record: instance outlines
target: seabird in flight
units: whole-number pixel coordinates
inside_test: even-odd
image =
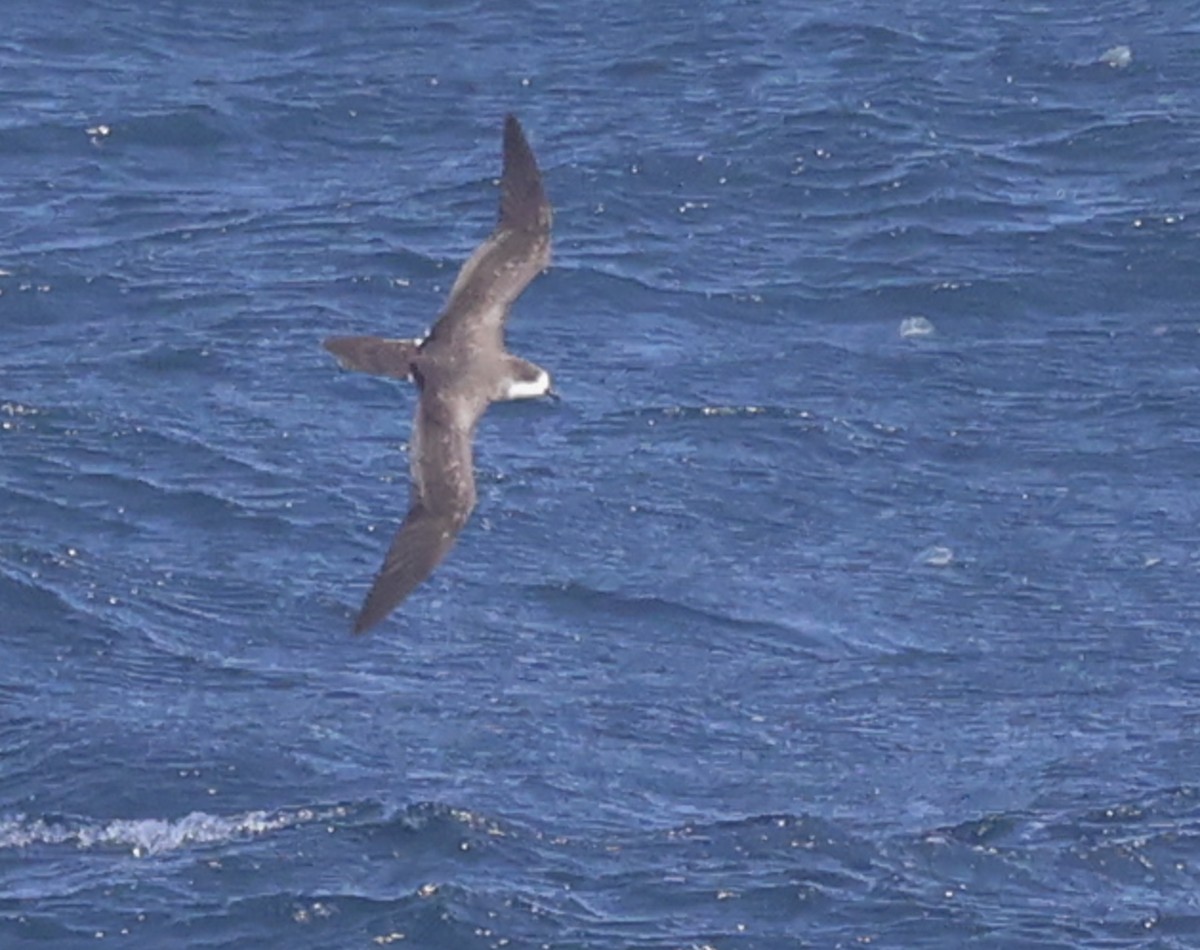
[[[506,351],[503,328],[513,302],[550,261],[552,209],[545,194],[536,160],[517,119],[510,114],[505,119],[499,219],[495,229],[462,266],[443,310],[425,340],[402,340],[365,336],[328,338],[323,344],[348,369],[415,381],[420,394],[410,440],[410,506],[352,628],[360,634],[381,621],[427,578],[448,553],[476,504],[472,441],[479,420],[492,402],[552,395],[550,374],[540,367]]]

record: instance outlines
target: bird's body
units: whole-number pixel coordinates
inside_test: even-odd
[[[476,504],[472,442],[477,424],[491,402],[550,394],[550,374],[534,364],[506,352],[503,326],[513,303],[531,280],[549,264],[552,213],[535,159],[515,116],[506,117],[499,221],[494,231],[463,265],[441,313],[425,341],[361,337],[334,337],[323,342],[345,367],[373,374],[412,379],[421,392],[410,441],[411,492],[409,509],[354,625],[355,632],[362,632],[380,621],[435,569],[453,545]]]

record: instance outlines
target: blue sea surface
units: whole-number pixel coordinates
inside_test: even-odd
[[[1200,2],[727,2],[651,4],[469,0],[323,3],[12,2],[5,4],[0,56],[0,947],[789,950],[793,948],[1197,948],[1200,932]],[[409,384],[341,371],[319,343],[340,334],[418,335],[433,321],[462,262],[495,222],[502,118],[510,110],[523,120],[555,207],[555,264],[516,303],[510,348],[552,371],[564,401],[496,406],[477,433],[478,509],[448,561],[386,623],[362,639],[348,629],[408,502]]]

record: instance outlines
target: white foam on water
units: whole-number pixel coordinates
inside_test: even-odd
[[[904,319],[901,323],[899,332],[902,338],[924,337],[934,333],[934,325],[928,318],[921,316],[913,316]]]
[[[1131,64],[1133,56],[1131,48],[1127,45],[1117,45],[1107,50],[1099,57],[1098,62],[1109,66],[1113,68],[1122,69],[1127,67]]]
[[[0,820],[0,850],[38,845],[73,845],[79,849],[110,848],[127,849],[137,856],[166,853],[191,846],[259,836],[290,827],[344,816],[347,809],[339,807],[319,810],[304,808],[281,812],[252,811],[232,816],[221,816],[196,811],[177,819],[120,819],[92,822],[85,821],[31,819],[21,815]]]

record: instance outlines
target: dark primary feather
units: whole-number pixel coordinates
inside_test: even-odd
[[[450,550],[470,512],[434,513],[418,505],[411,507],[393,541],[381,568],[354,624],[354,633],[362,633],[383,619],[414,589],[429,576]]]
[[[540,172],[535,157],[517,118],[510,113],[505,120],[499,227],[548,236],[552,222],[552,212],[543,188]]]

